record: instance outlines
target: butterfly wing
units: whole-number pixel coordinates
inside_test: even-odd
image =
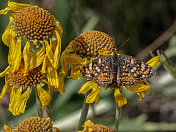
[[[108,55],[102,55],[104,56],[100,56],[100,57],[95,59],[84,66],[82,67],[81,72],[82,76],[86,78],[88,80],[92,80],[96,82],[99,86],[106,86],[112,83],[113,78],[112,67],[112,56]]]
[[[127,66],[122,64],[122,63],[123,62],[119,63],[117,71],[117,80],[116,81],[118,85],[119,83],[119,86],[131,86],[136,84],[137,82],[136,78],[132,75],[130,71],[127,67]]]
[[[124,55],[118,55],[119,61],[123,62],[119,64],[124,65],[122,66],[121,66],[123,70],[125,67],[125,70],[128,69],[128,71],[135,79],[136,80],[147,80],[155,74],[155,72],[153,68],[141,61],[136,59],[136,58],[130,56]]]

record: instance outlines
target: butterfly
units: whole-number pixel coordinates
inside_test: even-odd
[[[80,72],[84,78],[85,77],[88,80],[92,80],[96,82],[99,86],[107,87],[108,86],[127,86],[129,87],[134,85],[140,80],[147,80],[151,77],[156,74],[154,69],[150,66],[139,60],[133,57],[126,55],[121,55],[116,52],[114,52],[113,55],[103,55],[91,61],[87,64],[82,67],[80,71]]]

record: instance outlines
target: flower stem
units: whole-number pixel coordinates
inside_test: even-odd
[[[52,112],[50,104],[49,104],[43,109],[42,110],[42,105],[39,98],[37,91],[37,90],[34,86],[35,91],[36,101],[38,113],[39,117],[44,118],[50,117],[52,120]]]
[[[42,110],[42,106],[37,92],[37,90],[34,86],[33,90],[34,88],[36,99],[36,103],[38,112],[38,116],[42,118],[43,117]]]
[[[89,108],[89,104],[87,102],[86,104],[86,99],[87,95],[91,92],[87,92],[85,95],[85,97],[82,109],[81,114],[81,116],[77,127],[75,132],[78,132],[76,131],[81,130],[84,123],[87,117],[88,112]]]
[[[121,118],[122,107],[120,108],[119,109],[118,105],[116,105],[116,111],[115,124],[115,128],[114,132],[118,132],[119,125]],[[121,87],[119,88],[121,93],[122,93],[122,88]]]
[[[122,106],[120,109],[117,105],[116,107],[116,113],[115,124],[115,128],[114,132],[117,132],[118,130],[121,117]]]

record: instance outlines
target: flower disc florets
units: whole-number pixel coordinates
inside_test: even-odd
[[[23,8],[16,13],[14,17],[14,23],[13,23],[18,36],[23,36],[25,38],[32,40],[36,39],[39,40],[43,40],[49,38],[52,34],[52,30],[53,32],[54,27],[53,23],[51,19],[51,15],[45,10],[36,6],[28,6],[30,7]]]
[[[21,64],[19,69],[15,73],[11,73],[11,71],[9,68],[9,76],[11,83],[11,85],[16,85],[24,87],[24,86],[28,87],[26,86],[31,86],[41,82],[42,79],[46,78],[46,74],[42,73],[41,72],[42,66],[37,67],[31,70],[26,74],[28,75],[24,75],[24,65]]]
[[[91,130],[89,131],[91,132],[114,132],[112,130],[107,127],[103,125],[102,125],[95,124],[89,127],[93,129]]]
[[[52,121],[49,119],[42,118],[38,117],[31,117],[26,119],[18,125],[13,131],[18,132],[32,132],[36,131],[37,132],[41,131],[46,132],[51,132],[52,129],[51,124],[52,126]]]
[[[110,51],[114,51],[112,50],[116,49],[116,45],[114,41],[113,41],[111,37],[110,37],[106,34],[102,32],[93,30],[94,31],[83,32],[85,33],[81,34],[77,37],[71,42],[72,44],[73,49],[80,55],[91,57],[97,57],[99,55],[99,51],[102,49],[108,49]]]

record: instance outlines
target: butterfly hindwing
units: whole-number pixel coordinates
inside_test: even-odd
[[[117,81],[116,79],[117,84],[119,84],[121,86],[131,86],[136,84],[137,82],[136,78],[133,76],[129,70],[126,65],[119,64],[119,66],[117,72]],[[120,60],[123,61],[125,60]]]

